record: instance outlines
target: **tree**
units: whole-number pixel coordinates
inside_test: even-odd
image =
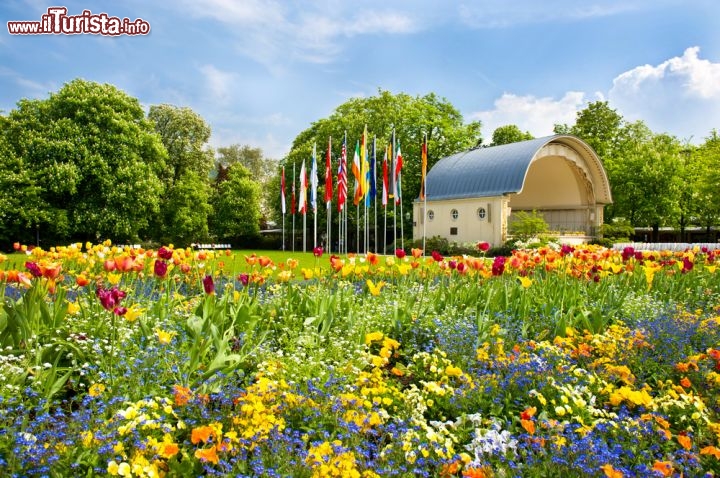
[[[492,146],[496,146],[534,139],[534,137],[528,132],[522,132],[517,125],[511,124],[513,125],[507,125],[496,128],[492,136]]]
[[[181,177],[168,189],[164,197],[163,206],[161,210],[160,234],[155,236],[164,244],[171,243],[175,245],[186,246],[192,243],[205,242],[209,239],[209,232],[208,219],[213,211],[210,202],[211,189],[206,178],[200,177],[195,171],[185,171]]]
[[[27,190],[29,210],[36,212],[35,223],[39,235],[55,240],[71,238],[93,240],[104,237],[120,241],[136,240],[148,224],[148,218],[159,210],[159,197],[163,188],[157,176],[163,167],[166,153],[138,101],[111,85],[94,83],[78,79],[69,83],[45,100],[19,100],[17,109],[10,112],[4,128],[5,137],[12,154],[8,156],[16,184],[34,184],[36,188]],[[14,227],[28,227],[28,220],[16,215]]]
[[[589,104],[586,108],[578,112],[575,125],[570,130],[571,134],[575,135],[581,138],[593,148],[602,161],[607,161],[615,156],[617,146],[619,139],[619,135],[624,121],[621,115],[609,107],[608,102],[597,101]],[[556,131],[562,130],[556,126]]]
[[[213,165],[213,153],[207,146],[212,130],[202,117],[189,108],[164,104],[151,106],[147,117],[152,121],[168,153],[167,167],[163,175],[166,185],[171,185],[182,177],[186,171],[191,171],[202,177],[208,177]]]
[[[248,170],[251,177],[260,185],[261,189],[260,202],[259,206],[262,217],[266,220],[271,214],[269,206],[271,202],[271,180],[277,167],[277,162],[273,160],[265,158],[261,149],[245,145],[234,144],[228,147],[221,147],[217,148],[218,155],[215,161],[215,177],[216,185],[227,179],[227,175],[231,166],[235,164],[239,164],[243,166]]]
[[[243,165],[235,163],[228,167],[227,180],[220,183],[215,190],[213,201],[214,209],[214,214],[211,222],[212,232],[220,241],[232,243],[236,246],[255,240],[259,234],[259,227],[260,213],[259,206],[260,186],[252,179],[248,170]]]
[[[706,138],[704,143],[692,152],[692,162],[691,167],[697,171],[698,181],[697,185],[698,197],[698,206],[695,211],[698,223],[705,227],[709,239],[711,227],[720,224],[720,185],[720,135],[717,130],[712,130],[710,136]]]
[[[352,162],[352,152],[366,125],[369,135],[369,145],[376,139],[378,164],[382,161],[384,148],[389,143],[394,130],[397,144],[401,146],[404,162],[402,173],[402,198],[405,218],[398,218],[406,221],[406,231],[410,231],[412,209],[411,204],[419,196],[420,186],[421,145],[426,134],[428,141],[428,170],[439,159],[462,150],[468,149],[480,143],[480,122],[465,123],[459,111],[445,99],[438,97],[434,94],[413,97],[404,93],[394,94],[380,89],[376,96],[365,98],[353,98],[342,104],[328,117],[317,121],[295,138],[290,152],[283,162],[286,168],[286,179],[294,164],[298,172],[303,159],[307,163],[311,158],[313,145],[317,143],[320,183],[319,197],[323,198],[324,151],[331,136],[333,147],[333,173],[336,180],[337,165],[344,136],[347,132],[349,161]],[[271,183],[273,208],[280,219],[279,175]],[[353,179],[349,178],[348,195],[352,206]],[[319,207],[319,218],[325,222],[324,208]],[[378,195],[373,201],[378,199],[382,187],[379,181]],[[378,179],[382,169],[377,167]]]
[[[209,190],[210,180],[209,175],[213,165],[213,153],[207,144],[212,131],[202,117],[189,108],[163,104],[151,106],[148,114],[168,153],[167,166],[162,175],[166,190],[161,199],[161,208],[163,212],[155,218],[154,229],[161,232],[162,241],[182,244],[186,244],[203,240],[208,234],[207,217],[211,208],[208,202],[210,195]]]

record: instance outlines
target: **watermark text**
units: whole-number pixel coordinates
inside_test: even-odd
[[[66,7],[55,6],[47,8],[47,13],[42,15],[40,21],[7,21],[8,32],[13,35],[35,35],[60,34],[65,35],[88,34],[114,36],[127,35],[147,35],[150,31],[150,23],[140,18],[133,20],[111,16],[105,13],[94,14],[89,10],[84,10],[80,15],[68,15]]]

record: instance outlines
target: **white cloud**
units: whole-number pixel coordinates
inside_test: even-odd
[[[555,124],[574,124],[577,112],[584,107],[586,102],[584,93],[571,91],[566,93],[561,99],[557,100],[549,97],[539,98],[531,95],[521,96],[505,93],[494,102],[494,109],[472,113],[468,117],[472,120],[480,120],[482,124],[483,135],[486,143],[489,143],[495,129],[499,127],[512,124],[516,125],[523,131],[529,131],[535,138],[553,134],[553,128]]]
[[[648,7],[657,7],[657,2],[638,0],[631,1],[625,0],[607,0],[600,2],[591,3],[572,0],[551,0],[543,2],[532,0],[509,2],[502,0],[481,0],[459,5],[457,12],[460,19],[464,24],[476,28],[504,28],[519,25],[582,20],[591,18],[612,16]]]
[[[643,65],[618,75],[614,80],[609,95],[610,105],[615,108],[629,121],[642,120],[655,132],[672,134],[683,140],[701,141],[714,128],[720,127],[720,64],[699,58],[700,48],[692,47],[685,50],[682,56],[669,59],[655,66]]]
[[[235,75],[232,73],[225,72],[220,70],[213,65],[205,65],[199,68],[205,79],[207,90],[214,100],[223,101],[229,99],[233,86],[236,80]]]
[[[377,33],[392,34],[405,34],[417,31],[418,26],[410,15],[389,9],[384,6],[365,6],[359,10],[354,4],[329,1],[304,2],[297,5],[273,1],[249,0],[239,2],[232,0],[212,0],[205,2],[183,0],[182,4],[192,16],[213,18],[227,25],[235,38],[234,46],[240,52],[277,73],[284,71],[284,66],[288,61],[297,60],[314,63],[326,63],[335,59],[342,50],[346,39],[358,36]]]

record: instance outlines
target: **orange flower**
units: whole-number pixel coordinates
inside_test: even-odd
[[[188,402],[192,396],[192,392],[189,388],[178,385],[174,385],[173,390],[174,402],[176,406],[182,406],[188,403]]]
[[[41,264],[39,265],[42,276],[51,279],[56,279],[59,275],[62,269],[62,264],[54,263],[48,264]]]
[[[614,469],[614,467],[610,464],[606,464],[600,467],[603,472],[604,472],[606,477],[609,478],[623,478],[623,473],[619,471]]]
[[[680,380],[680,384],[685,388],[690,388],[692,385],[691,381],[686,377],[684,377]]]
[[[195,451],[195,457],[202,461],[209,462],[216,464],[220,461],[216,451],[216,447],[212,447],[208,449],[200,449]]]
[[[379,256],[378,255],[371,252],[368,252],[366,257],[369,263],[374,266],[378,264],[379,260]]]
[[[253,253],[251,256],[245,256],[246,263],[251,266],[254,266],[257,262],[257,258],[256,254]]]
[[[529,420],[534,416],[537,411],[536,407],[527,407],[522,413],[521,411],[521,416],[520,414],[522,420]]]
[[[269,257],[265,256],[260,256],[258,259],[260,266],[264,268],[270,265],[272,265],[272,261]]]
[[[660,473],[663,477],[667,477],[672,475],[673,469],[672,462],[663,461],[656,461],[653,465],[653,471]]]
[[[700,450],[700,454],[703,455],[711,455],[715,457],[716,459],[720,460],[720,449],[719,449],[714,446],[706,446]]]
[[[520,421],[521,425],[525,430],[528,434],[533,435],[535,432],[535,425],[533,421],[528,419],[521,419]]]
[[[690,450],[692,447],[692,440],[686,435],[682,435],[682,434],[677,436],[677,440],[680,444],[685,450]]]
[[[456,475],[460,468],[462,462],[458,460],[451,463],[444,464],[440,472],[440,478],[449,478]]]
[[[470,467],[462,471],[462,476],[466,478],[487,478],[493,475],[488,473],[482,468],[476,467]]]
[[[114,258],[115,265],[117,270],[124,272],[132,271],[134,267],[134,259],[129,256],[124,255]]]
[[[83,274],[81,274],[76,277],[76,284],[81,287],[87,286],[89,283],[89,279]]]
[[[423,252],[423,250],[418,248],[412,248],[411,251],[411,253],[414,258],[418,258],[422,256]]]
[[[215,434],[215,429],[210,426],[200,426],[192,430],[191,437],[191,441],[193,444],[197,444],[201,442],[208,443]]]

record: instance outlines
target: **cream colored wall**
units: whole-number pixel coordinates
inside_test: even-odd
[[[486,241],[493,245],[502,244],[505,240],[507,232],[506,222],[508,199],[504,197],[491,197],[437,201],[427,201],[427,210],[433,212],[435,217],[431,220],[427,220],[427,214],[423,214],[424,203],[416,202],[413,207],[413,216],[414,220],[413,229],[413,237],[420,240],[423,236],[423,227],[422,218],[426,218],[425,229],[425,237],[441,236],[459,244]],[[478,210],[481,206],[486,209],[486,215],[484,219],[479,219]],[[453,220],[452,215],[453,208],[458,211],[458,218]],[[450,235],[451,228],[457,228],[457,235]],[[506,209],[505,215],[502,210]]]
[[[532,163],[529,168],[522,191],[517,195],[513,195],[511,202],[512,209],[521,210],[545,208],[551,209],[569,207],[576,208],[582,204],[588,204],[588,199],[586,191],[584,178],[580,177],[579,173],[575,168],[569,167],[569,163],[565,158],[557,156],[541,157]]]

